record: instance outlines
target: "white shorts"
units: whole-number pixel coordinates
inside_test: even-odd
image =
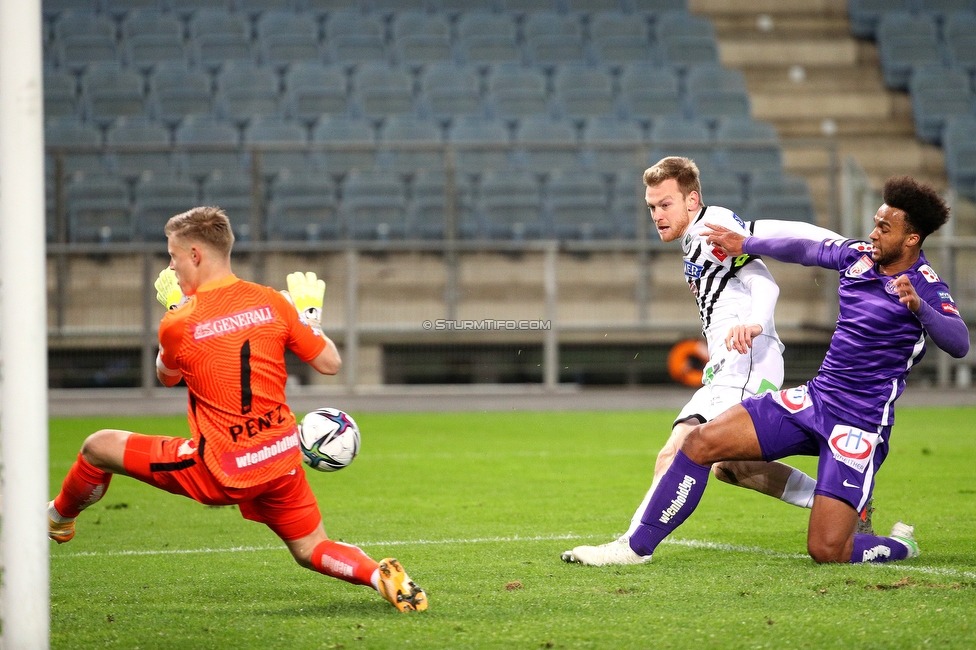
[[[779,341],[772,337],[761,335],[755,339],[749,353],[742,354],[732,351],[719,358],[713,358],[706,367],[704,380],[706,384],[695,392],[691,399],[681,410],[674,423],[694,418],[703,423],[711,420],[730,407],[753,395],[781,388],[784,375],[782,354]]]

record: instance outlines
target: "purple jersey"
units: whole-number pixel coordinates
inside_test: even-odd
[[[818,392],[824,404],[835,413],[843,413],[851,424],[858,422],[870,428],[893,425],[893,403],[905,388],[905,380],[912,366],[922,359],[925,351],[925,331],[917,316],[899,301],[893,277],[881,275],[872,261],[870,243],[850,240],[828,240],[821,243],[817,252],[817,265],[840,270],[839,315],[826,357],[817,375],[810,383]],[[900,275],[907,275],[919,297],[937,311],[959,318],[957,309],[946,284],[941,281],[922,253],[913,266]]]

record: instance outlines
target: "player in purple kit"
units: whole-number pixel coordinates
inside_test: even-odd
[[[803,386],[750,398],[690,432],[647,507],[636,532],[630,538],[631,549],[639,556],[650,556],[660,542],[688,517],[700,501],[712,464],[726,460],[774,460],[797,454],[819,456],[816,491],[808,528],[808,552],[816,562],[883,562],[915,557],[919,552],[912,526],[896,522],[889,537],[854,534],[858,513],[871,496],[875,476],[888,452],[888,441],[894,419],[894,402],[903,391],[907,374],[924,353],[926,333],[936,345],[958,359],[969,351],[969,334],[948,289],[928,263],[920,247],[926,237],[948,221],[948,208],[933,189],[905,176],[887,180],[869,243],[847,240],[758,239],[715,225],[706,235],[709,241],[733,255],[747,253],[810,266],[815,265],[840,271],[840,313],[827,355],[816,377]]]

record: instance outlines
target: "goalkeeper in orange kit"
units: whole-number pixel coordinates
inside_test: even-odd
[[[328,539],[318,507],[302,467],[296,420],[285,401],[285,348],[323,374],[337,374],[341,363],[335,344],[321,331],[320,318],[326,285],[312,273],[290,273],[287,293],[238,279],[231,270],[230,254],[234,239],[227,216],[219,208],[199,207],[171,218],[165,227],[171,263],[156,281],[157,297],[168,309],[159,327],[160,350],[157,359],[157,377],[169,387],[184,379],[187,385],[190,438],[152,436],[106,428],[87,437],[56,498],[49,505],[49,537],[62,544],[74,536],[75,517],[105,494],[113,474],[124,474],[167,491],[210,505],[238,504],[243,517],[268,525],[283,541],[299,565],[356,584],[371,586],[401,611],[427,609],[427,596],[406,574],[395,558],[376,562],[356,547]],[[238,464],[237,459],[263,450],[264,461]]]

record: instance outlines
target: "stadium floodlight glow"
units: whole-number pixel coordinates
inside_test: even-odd
[[[41,0],[0,1],[0,439],[2,494],[2,527],[0,531],[0,558],[3,568],[0,590],[0,619],[4,649],[48,649],[49,640],[49,572],[46,510],[48,479],[46,286],[41,37]]]

